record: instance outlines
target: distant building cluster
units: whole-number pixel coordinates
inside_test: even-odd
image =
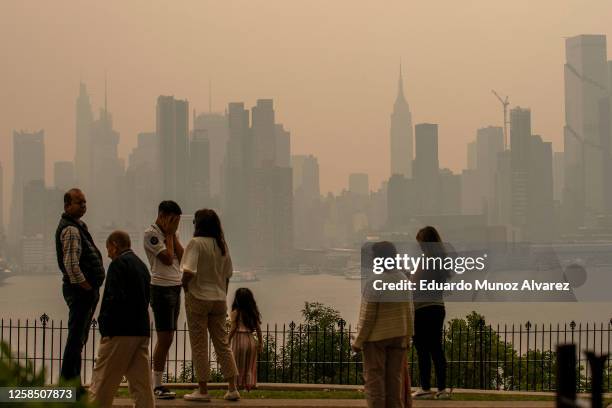
[[[125,163],[118,155],[119,132],[115,130],[106,100],[98,115],[94,115],[85,84],[81,84],[76,102],[75,147],[74,161],[55,162],[52,186],[45,185],[45,132],[13,132],[13,179],[8,232],[0,221],[0,258],[10,258],[23,272],[34,273],[55,270],[53,235],[63,204],[63,191],[78,185],[87,194],[88,208],[86,219],[95,238],[102,241],[108,231],[119,227],[128,231],[139,250],[142,232],[155,218],[157,202],[173,198],[186,212],[180,232],[182,240],[189,238],[191,214],[200,207],[211,207],[220,211],[235,264],[250,267],[281,267],[300,263],[307,251],[322,251],[332,248],[358,248],[364,240],[374,237],[414,239],[415,230],[426,224],[436,225],[447,238],[479,241],[538,242],[612,239],[612,61],[607,60],[605,35],[581,35],[566,39],[564,151],[553,153],[552,144],[533,132],[531,110],[518,106],[510,109],[501,126],[482,126],[467,147],[467,168],[457,174],[439,165],[440,128],[434,123],[415,123],[405,95],[401,67],[397,92],[390,119],[390,177],[377,187],[371,186],[368,174],[356,172],[348,176],[347,188],[337,194],[321,195],[318,157],[311,155],[291,155],[291,133],[276,121],[273,99],[259,99],[250,110],[241,103],[229,103],[224,113],[190,113],[188,101],[169,96],[157,97],[155,130],[138,134],[138,142]],[[4,187],[0,164],[0,215],[2,211]]]

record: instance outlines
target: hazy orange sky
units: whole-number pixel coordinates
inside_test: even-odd
[[[188,99],[192,108],[208,111],[208,81],[213,82],[213,110],[220,111],[231,101],[244,101],[250,108],[257,98],[274,98],[278,120],[291,131],[293,154],[312,153],[320,159],[322,192],[345,188],[349,172],[368,172],[375,187],[389,174],[389,119],[395,94],[400,57],[404,68],[405,90],[415,121],[440,123],[440,164],[458,171],[465,166],[465,143],[474,138],[476,128],[491,124],[501,125],[501,108],[490,89],[510,95],[511,104],[532,107],[533,130],[554,143],[555,150],[562,150],[564,37],[585,33],[612,34],[612,0],[477,0],[361,1],[329,0],[289,1],[285,0],[245,1],[108,1],[102,2],[1,0],[0,5],[0,90],[0,159],[5,169],[5,198],[12,183],[12,129],[45,129],[49,176],[54,161],[74,159],[74,106],[80,78],[88,84],[95,109],[103,104],[104,72],[109,73],[109,106],[121,135],[120,154],[125,158],[135,144],[137,132],[155,130],[155,97],[165,93]]]

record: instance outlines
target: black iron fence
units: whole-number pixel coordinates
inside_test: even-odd
[[[447,323],[444,330],[444,347],[447,360],[447,382],[450,387],[506,390],[555,391],[556,381],[556,345],[569,343],[576,344],[578,350],[607,354],[611,344],[612,323],[585,323],[541,324],[487,325],[474,313],[465,319],[455,319]],[[309,323],[269,324],[263,326],[264,348],[258,359],[258,382],[338,384],[363,384],[361,354],[352,352],[350,346],[356,330],[340,319],[337,323],[323,327]],[[49,383],[57,383],[67,331],[66,325],[62,320],[56,321],[44,314],[38,319],[0,319],[0,340],[10,346],[18,362],[29,361],[36,370],[44,369]],[[176,333],[166,366],[165,382],[195,382],[188,329],[185,323]],[[90,382],[100,335],[94,320],[83,353],[82,382]],[[579,391],[589,391],[591,385],[589,364],[581,352],[577,357],[577,387]],[[407,355],[413,386],[419,386],[416,350],[412,346]],[[209,351],[213,380],[221,380],[220,370],[211,345]],[[607,363],[604,373],[604,391],[611,392],[612,373]],[[156,333],[151,329],[151,355]]]

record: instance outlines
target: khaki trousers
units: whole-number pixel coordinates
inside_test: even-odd
[[[367,402],[369,408],[404,408],[404,404],[402,396],[403,386],[403,376],[404,360],[406,352],[405,337],[398,337],[372,342],[364,342],[363,347],[363,363],[365,384],[364,385]]]
[[[102,337],[92,377],[90,391],[92,398],[101,408],[112,407],[113,399],[124,375],[127,379],[130,393],[134,399],[136,408],[151,408],[155,406],[151,382],[151,374],[149,358],[149,337],[141,336],[116,336],[112,337]]]
[[[210,378],[210,366],[208,352],[208,332],[211,339],[222,374],[226,380],[238,376],[238,369],[229,342],[226,326],[227,306],[225,301],[209,301],[199,299],[187,292],[185,299],[186,314],[196,377],[199,382],[208,382]]]

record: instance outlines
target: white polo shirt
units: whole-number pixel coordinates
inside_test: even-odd
[[[157,224],[153,224],[144,231],[144,248],[150,264],[151,278],[151,284],[159,286],[174,286],[181,285],[181,274],[179,266],[179,261],[175,252],[172,265],[166,265],[157,257],[162,251],[167,249],[165,243],[165,236]]]

